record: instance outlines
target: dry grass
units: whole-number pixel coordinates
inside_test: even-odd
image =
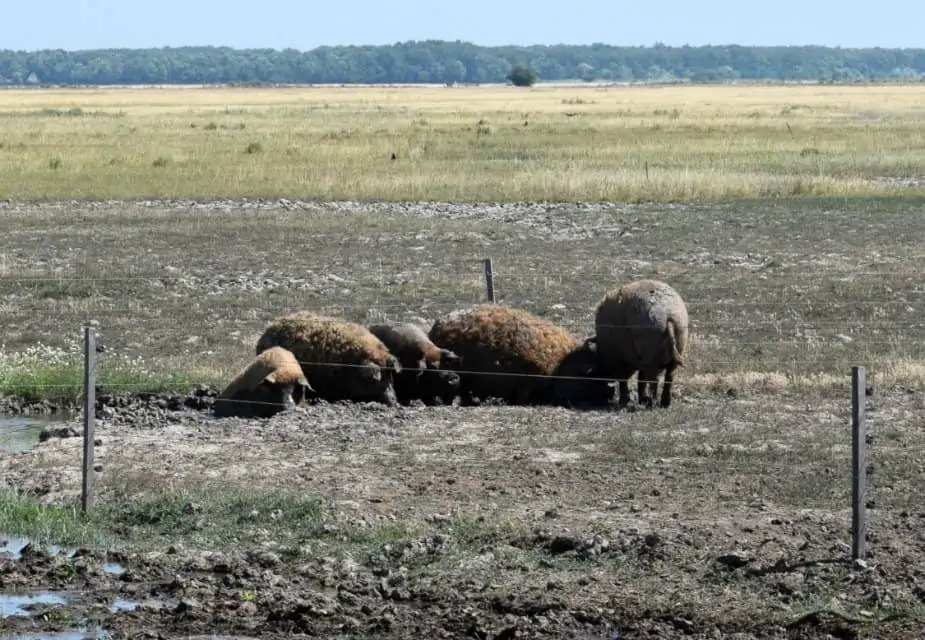
[[[0,351],[19,352],[42,344],[63,348],[79,336],[80,325],[90,319],[99,320],[106,384],[125,391],[228,380],[252,358],[257,339],[269,320],[303,308],[361,323],[409,321],[428,325],[445,313],[486,299],[481,259],[493,257],[497,299],[550,319],[580,337],[593,333],[593,308],[605,291],[637,277],[656,277],[671,283],[686,300],[694,328],[685,366],[676,379],[680,392],[777,394],[797,388],[846,390],[851,365],[864,363],[875,386],[925,389],[925,303],[921,283],[925,221],[919,213],[924,199],[810,199],[739,201],[730,204],[612,206],[326,205],[289,209],[277,204],[235,203],[122,203],[2,205],[6,233],[0,236],[0,317],[4,323]],[[67,375],[72,384],[79,382],[79,359],[60,369],[42,352],[36,361],[46,368],[4,374],[0,359],[0,386],[8,391],[45,388]]]
[[[186,88],[15,90],[0,91],[0,111],[5,122],[0,137],[0,190],[8,197],[20,199],[171,196],[277,196],[334,199],[482,201],[670,201],[755,196],[878,194],[893,188],[881,179],[916,177],[925,147],[925,86],[894,86],[540,87],[525,90],[508,87],[313,87],[274,89]]]

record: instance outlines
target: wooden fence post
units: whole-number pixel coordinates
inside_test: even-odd
[[[487,298],[489,302],[494,303],[495,301],[495,297],[493,277],[493,267],[491,258],[484,259],[484,268]]]
[[[866,549],[866,488],[867,442],[865,406],[866,384],[866,367],[853,365],[851,374],[852,380],[852,559],[857,560],[864,558]]]
[[[95,327],[88,325],[84,325],[84,362],[83,443],[83,463],[81,504],[83,513],[87,514],[92,503],[92,491],[94,467],[94,440],[96,401],[96,367],[97,363],[96,340]]]

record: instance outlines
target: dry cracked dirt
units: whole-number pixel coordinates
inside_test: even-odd
[[[106,357],[143,358],[143,365],[231,373],[252,353],[254,339],[268,318],[298,308],[321,308],[361,322],[432,317],[484,297],[480,258],[493,256],[500,299],[555,319],[579,334],[589,331],[592,305],[606,289],[643,273],[678,283],[695,323],[695,344],[671,409],[584,412],[525,407],[400,407],[315,403],[263,420],[215,419],[208,414],[215,388],[175,396],[114,389],[98,401],[94,513],[80,548],[54,550],[10,538],[0,569],[3,598],[51,590],[61,600],[26,603],[27,614],[0,617],[0,636],[81,629],[121,638],[236,637],[427,638],[919,638],[925,624],[925,443],[920,306],[924,219],[911,215],[922,203],[894,199],[886,202],[804,202],[703,206],[309,204],[286,202],[0,204],[7,233],[0,238],[6,269],[0,279],[6,349],[65,343],[88,315],[98,320]],[[76,505],[81,485],[79,420],[24,453],[0,452],[3,484],[48,505]],[[871,363],[868,555],[863,562],[850,562],[851,448],[848,366]],[[6,399],[7,413],[27,413],[28,403]]]

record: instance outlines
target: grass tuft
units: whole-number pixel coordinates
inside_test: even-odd
[[[16,491],[0,491],[0,532],[9,535],[26,537],[35,542],[71,545],[88,545],[105,544],[109,547],[156,546],[164,540],[200,545],[204,548],[226,548],[238,543],[250,543],[270,536],[296,542],[327,537],[327,533],[321,528],[325,513],[323,504],[319,499],[281,490],[247,490],[193,491],[163,489],[134,496],[130,499],[98,503],[89,517],[83,518],[76,507],[42,504],[35,498]]]
[[[165,536],[182,537],[207,545],[224,546],[234,542],[251,542],[258,528],[273,536],[317,537],[323,533],[318,529],[323,520],[324,508],[320,500],[281,490],[222,490],[218,491],[162,490],[145,493],[102,506],[99,517],[107,527],[121,531],[126,538],[148,540]]]
[[[100,544],[105,538],[103,531],[93,522],[85,521],[75,507],[39,503],[35,498],[17,491],[5,490],[0,492],[0,533],[15,536],[26,537],[35,542],[71,545]]]

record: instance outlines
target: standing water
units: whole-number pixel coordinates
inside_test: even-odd
[[[68,420],[59,416],[28,416],[6,417],[0,416],[0,451],[11,451],[15,453],[26,451],[38,444],[41,432],[47,426],[53,425],[64,426],[69,424]]]

